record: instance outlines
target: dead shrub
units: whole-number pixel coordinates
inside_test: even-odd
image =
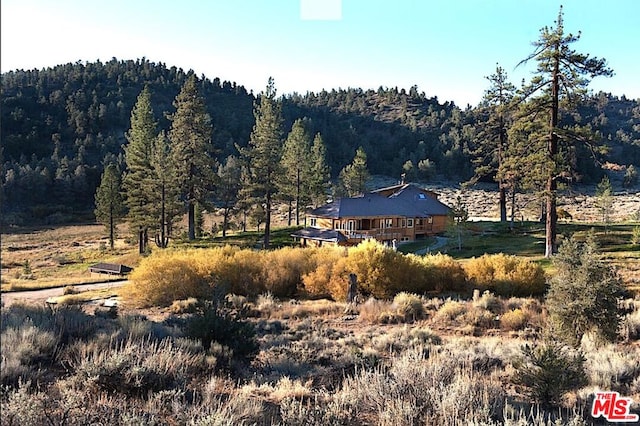
[[[194,298],[190,298],[182,300],[174,300],[169,309],[171,313],[176,314],[193,313],[196,311],[198,303],[198,299]]]
[[[379,300],[372,297],[359,306],[359,320],[373,324],[382,323],[384,319],[384,315],[390,313],[391,309],[390,303],[385,301]]]
[[[401,292],[394,297],[391,307],[395,314],[401,318],[403,322],[412,322],[424,317],[425,312],[421,298],[417,295],[405,292]]]
[[[446,323],[450,323],[454,321],[459,317],[465,314],[467,310],[467,307],[465,303],[457,301],[449,300],[444,303],[436,313],[433,320],[436,322]]]
[[[520,309],[514,309],[503,314],[500,318],[500,323],[503,329],[510,331],[515,331],[523,329],[527,323],[527,317],[525,313]]]

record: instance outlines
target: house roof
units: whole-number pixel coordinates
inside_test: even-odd
[[[412,218],[417,217],[428,217],[436,215],[447,215],[450,209],[427,191],[410,184],[405,184],[392,187],[384,188],[356,197],[338,199],[333,202],[320,207],[310,212],[314,216],[331,218],[364,217],[381,217],[396,216]]]
[[[340,242],[347,241],[347,238],[343,234],[339,232],[334,230],[330,230],[308,227],[297,231],[290,235],[299,238],[303,238],[331,242]]]

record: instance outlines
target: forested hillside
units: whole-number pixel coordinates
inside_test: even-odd
[[[2,178],[2,211],[7,222],[44,221],[53,223],[67,219],[72,211],[92,212],[95,194],[105,164],[114,160],[123,165],[125,134],[130,128],[131,111],[145,84],[149,86],[153,110],[160,130],[168,131],[169,121],[167,117],[175,112],[173,102],[190,73],[143,59],[125,61],[114,59],[108,62],[66,64],[42,70],[16,71],[2,74],[1,100]],[[457,181],[467,181],[474,173],[473,154],[477,149],[479,108],[462,110],[451,102],[441,103],[436,96],[427,96],[414,86],[408,90],[395,88],[364,89],[352,88],[301,94],[285,94],[281,101],[286,133],[296,119],[307,117],[312,135],[321,132],[326,148],[326,158],[334,179],[343,167],[351,162],[358,148],[362,147],[367,156],[367,166],[371,174],[398,176],[404,172],[410,180],[429,180],[437,176]],[[622,165],[640,164],[640,101],[598,93],[584,101],[575,113],[561,117],[567,123],[590,127],[610,149],[601,160]],[[220,164],[230,155],[239,155],[237,148],[247,146],[254,123],[252,109],[256,98],[241,85],[201,76],[198,89],[204,100],[213,125],[212,138]],[[595,182],[603,175],[585,148],[574,153],[583,180]]]

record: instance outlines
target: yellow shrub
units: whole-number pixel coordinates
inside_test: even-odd
[[[264,265],[265,285],[266,290],[271,292],[275,297],[289,297],[293,296],[298,288],[303,282],[302,278],[305,274],[309,273],[313,266],[312,255],[312,251],[299,248],[292,248],[289,247],[269,252],[265,252],[263,258]]]
[[[348,266],[346,257],[344,257],[339,259],[333,266],[331,276],[327,284],[327,290],[334,300],[339,301],[346,301],[347,294],[349,283],[349,274],[353,272]],[[358,276],[358,290],[361,291],[360,279]]]
[[[324,296],[329,295],[336,300],[342,300],[346,295],[346,289],[336,292],[330,290],[334,287],[331,284],[334,269],[340,260],[345,258],[346,252],[345,248],[333,247],[325,247],[316,249],[306,249],[310,251],[309,267],[309,271],[302,276],[302,281],[305,289],[309,294],[317,296]]]
[[[265,291],[265,273],[262,258],[264,252],[258,252],[248,249],[234,251],[231,256],[222,257],[212,268],[211,275],[216,285],[221,287],[225,293],[231,293],[248,296],[255,296]]]
[[[129,296],[137,303],[143,306],[168,306],[175,300],[186,299],[190,297],[201,298],[207,297],[210,293],[211,288],[205,277],[198,273],[192,254],[185,251],[180,252],[171,252],[144,258],[129,276],[131,282],[127,287],[124,294]]]
[[[349,249],[346,261],[346,270],[357,275],[358,279],[358,288],[364,295],[371,296],[378,298],[388,298],[394,294],[398,284],[395,275],[401,266],[403,255],[400,253],[379,243],[374,240],[368,240],[361,243],[357,246]]]
[[[316,295],[330,294],[335,300],[345,300],[349,280],[349,274],[353,273],[357,275],[359,292],[366,296],[387,299],[400,292],[424,293],[432,291],[462,291],[465,286],[465,273],[460,264],[449,256],[439,254],[431,256],[404,255],[373,240],[368,240],[355,247],[349,248],[345,256],[344,249],[335,249],[328,251],[318,250],[311,262],[310,271],[303,276],[304,287],[310,293]]]
[[[459,263],[450,256],[438,253],[434,255],[427,255],[422,258],[423,263],[426,268],[425,273],[426,286],[431,291],[441,292],[446,291],[456,292],[464,290],[466,282],[466,278],[465,271]]]
[[[473,258],[466,263],[464,268],[471,286],[482,290],[489,290],[503,296],[527,296],[544,294],[546,283],[544,272],[540,266],[533,262],[516,256],[501,254],[485,255],[478,258]]]

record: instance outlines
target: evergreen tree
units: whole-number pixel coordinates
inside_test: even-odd
[[[503,182],[509,189],[511,209],[510,216],[510,224],[513,228],[515,217],[516,207],[516,194],[521,191],[528,191],[536,193],[539,197],[544,197],[544,191],[540,191],[544,186],[548,169],[551,165],[546,154],[546,144],[545,123],[538,117],[529,117],[530,103],[524,102],[519,107],[515,114],[519,117],[527,117],[526,119],[520,118],[511,123],[508,132],[508,143],[505,149],[503,159],[497,172],[497,178]]]
[[[172,145],[172,153],[182,199],[186,205],[188,216],[188,238],[193,241],[196,237],[195,210],[196,203],[206,204],[208,196],[213,188],[216,163],[212,137],[213,127],[204,100],[198,93],[198,81],[195,75],[191,73],[174,102],[176,112],[170,116],[171,124],[169,135]]]
[[[596,204],[598,209],[602,215],[602,220],[605,226],[605,232],[607,232],[613,205],[613,188],[607,175],[605,175],[597,186],[595,196],[596,194]]]
[[[327,195],[330,185],[330,169],[326,161],[326,147],[320,133],[317,133],[314,138],[311,150],[311,171],[307,183],[309,190],[309,195],[313,206],[317,207],[325,203],[327,199]]]
[[[202,205],[198,202],[196,202],[194,207],[194,211],[195,237],[198,238],[202,238],[204,229],[204,214]]]
[[[291,202],[295,202],[295,211],[296,225],[300,225],[300,206],[306,205],[309,200],[308,184],[311,171],[311,140],[308,131],[308,127],[307,120],[301,119],[297,119],[293,124],[291,130],[284,143],[281,161],[281,166],[282,172],[278,180],[280,197],[289,203],[288,225],[291,226]]]
[[[462,201],[461,197],[458,195],[454,206],[452,206],[448,216],[448,220],[446,232],[447,235],[456,240],[458,252],[462,249],[462,242],[467,232],[468,220],[469,218],[467,206]]]
[[[218,180],[218,184],[216,188],[215,197],[221,207],[223,212],[222,237],[225,238],[229,225],[229,219],[238,206],[239,198],[239,194],[242,187],[242,169],[240,160],[234,156],[229,156],[224,163],[219,166],[217,172]]]
[[[126,135],[128,143],[124,148],[127,170],[122,183],[126,193],[126,202],[128,209],[128,220],[131,227],[136,230],[139,246],[139,253],[143,254],[147,250],[148,238],[148,228],[154,226],[152,196],[152,186],[155,178],[151,164],[154,145],[157,135],[156,123],[151,104],[151,92],[146,85],[139,96],[131,114],[131,126]]]
[[[638,172],[636,168],[633,164],[630,164],[626,169],[625,174],[623,180],[623,186],[626,187],[632,187],[636,185],[638,181]]]
[[[259,214],[264,216],[265,229],[264,242],[265,250],[270,247],[271,210],[274,197],[277,193],[277,177],[280,173],[280,162],[282,146],[282,119],[281,104],[276,98],[276,90],[273,78],[269,78],[266,90],[260,95],[259,100],[254,106],[255,125],[251,134],[248,147],[241,151],[247,166],[247,184],[244,189],[245,194],[244,198],[253,197],[260,204],[256,210],[263,212]]]
[[[546,300],[554,338],[559,338],[574,346],[578,346],[583,335],[588,332],[593,332],[599,338],[606,341],[615,341],[622,314],[619,304],[624,288],[614,268],[597,255],[597,246],[592,236],[585,243],[579,243],[573,238],[565,241],[554,261],[556,273],[552,278]]]
[[[560,127],[560,106],[570,106],[573,101],[584,95],[589,81],[588,77],[603,76],[610,76],[614,73],[608,68],[604,59],[592,58],[571,49],[570,45],[579,40],[581,35],[565,34],[562,8],[561,6],[555,28],[545,27],[541,29],[539,39],[533,43],[535,51],[520,63],[525,63],[534,58],[537,62],[536,74],[525,91],[525,97],[540,94],[532,100],[535,107],[531,110],[535,116],[541,113],[547,114],[548,122],[546,129],[546,154],[550,163],[546,173],[545,193],[546,215],[545,257],[550,257],[556,250],[557,219],[556,208],[556,196],[559,181],[566,173],[567,154],[558,146],[561,141],[580,141],[592,144],[590,138],[582,132],[575,132]]]
[[[351,164],[344,167],[339,174],[339,191],[338,196],[344,196],[351,197],[366,192],[366,184],[370,176],[367,167],[367,156],[363,148],[359,147]]]
[[[497,65],[495,73],[486,78],[490,83],[490,87],[486,90],[478,110],[480,116],[479,129],[476,140],[479,145],[473,154],[475,166],[475,174],[472,182],[489,175],[494,175],[498,183],[500,220],[505,223],[507,219],[506,192],[508,183],[498,171],[503,167],[507,150],[508,137],[507,132],[511,119],[511,113],[510,106],[515,94],[515,86],[509,82],[505,70]]]
[[[124,215],[124,207],[123,198],[121,192],[120,172],[114,163],[110,163],[104,170],[101,179],[100,185],[97,190],[95,196],[95,208],[94,213],[98,222],[104,224],[109,235],[109,245],[112,250],[114,247],[114,241],[116,234],[116,226],[119,221]]]
[[[156,234],[154,238],[157,246],[161,248],[166,248],[171,235],[173,222],[180,213],[181,209],[178,198],[179,192],[175,167],[172,162],[173,160],[170,149],[170,141],[164,132],[161,132],[156,139],[154,147],[151,165],[153,169],[154,177],[152,194],[155,194],[157,198],[153,198],[154,212],[154,216],[156,220],[155,228]]]

